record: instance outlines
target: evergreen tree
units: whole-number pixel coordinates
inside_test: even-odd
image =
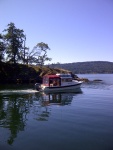
[[[2,34],[0,34],[0,63],[4,58],[5,46],[4,40]]]
[[[6,50],[7,58],[9,62],[13,62],[15,64],[20,61],[23,61],[23,52],[22,50],[24,49],[23,44],[24,41],[26,37],[25,38],[24,31],[17,28],[16,28],[14,23],[10,23],[9,25],[8,23],[8,28],[3,31],[7,33],[4,35],[4,38],[6,42],[7,47],[6,45]]]

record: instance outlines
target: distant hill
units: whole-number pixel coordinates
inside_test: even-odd
[[[106,73],[113,73],[113,62],[101,61],[90,61],[88,62],[83,62],[71,63],[59,64],[61,63],[53,64],[49,65],[49,67],[54,68],[60,68],[68,70],[74,73],[75,74],[84,74],[99,73],[103,73],[101,74]]]

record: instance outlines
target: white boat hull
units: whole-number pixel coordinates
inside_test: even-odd
[[[42,84],[41,89],[41,91],[48,92],[53,92],[51,91],[56,92],[54,91],[59,92],[63,91],[61,92],[66,91],[72,91],[79,90],[81,85],[81,83],[77,83],[79,84],[68,85],[60,86],[56,86],[48,87],[50,86],[46,87],[48,86],[43,86]]]

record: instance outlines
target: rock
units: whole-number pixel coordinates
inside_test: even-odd
[[[96,79],[92,81],[97,82],[103,81],[104,80]]]
[[[89,79],[85,78],[76,78],[77,81],[89,82]]]

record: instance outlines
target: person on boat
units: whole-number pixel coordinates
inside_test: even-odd
[[[49,86],[53,86],[53,80],[50,79],[49,84]]]
[[[55,79],[53,82],[53,86],[57,86],[57,81]]]

